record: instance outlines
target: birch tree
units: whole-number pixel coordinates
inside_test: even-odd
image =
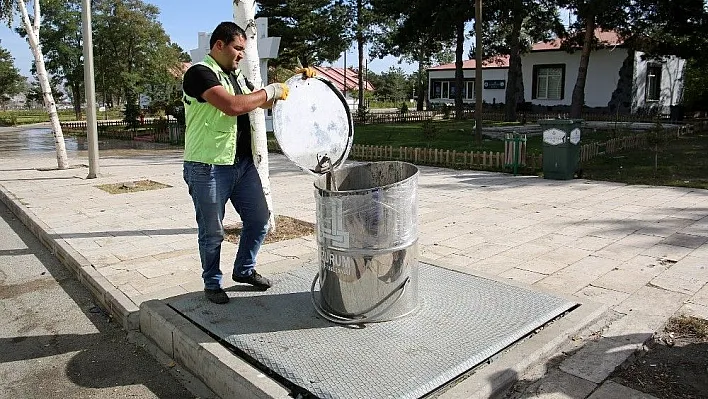
[[[40,4],[39,0],[32,0],[33,17],[29,16],[28,10],[24,0],[0,0],[0,19],[6,20],[9,27],[12,23],[12,19],[16,11],[19,11],[29,44],[34,56],[37,75],[42,92],[44,104],[50,118],[54,139],[57,159],[58,169],[67,169],[69,166],[63,134],[54,98],[52,94],[48,76],[41,48],[39,35],[41,22]]]
[[[248,80],[253,84],[256,89],[263,87],[262,78],[260,72],[260,58],[258,53],[257,42],[258,34],[255,20],[256,0],[233,0],[233,6],[234,22],[246,32],[246,44],[244,52],[244,57],[239,63],[241,71]],[[270,213],[269,223],[271,231],[275,231],[275,222],[272,197],[270,191],[269,168],[265,116],[264,110],[259,107],[249,113],[249,118],[252,129],[252,138],[255,142],[255,151],[253,155],[254,161],[260,177],[261,183]]]

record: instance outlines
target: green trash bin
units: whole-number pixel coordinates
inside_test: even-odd
[[[580,155],[580,138],[582,119],[545,119],[538,121],[543,131],[543,170],[544,178],[548,179],[563,180],[568,180],[573,178],[575,173],[578,168]]]

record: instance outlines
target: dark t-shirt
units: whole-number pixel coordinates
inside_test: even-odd
[[[183,88],[186,94],[197,99],[198,102],[203,103],[207,101],[202,98],[203,93],[212,87],[221,85],[217,75],[209,68],[203,65],[194,65],[187,70],[184,76],[183,83]],[[240,158],[252,156],[251,145],[251,134],[250,123],[248,114],[237,116],[237,152],[236,156]],[[229,74],[230,79],[236,94],[242,94],[240,87],[238,85],[234,74]],[[253,85],[246,79],[246,83],[250,90],[254,90]]]

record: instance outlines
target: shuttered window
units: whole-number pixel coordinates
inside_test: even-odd
[[[534,65],[533,70],[533,90],[532,94],[534,99],[549,100],[561,100],[564,98],[565,76],[565,64],[558,64],[556,65]]]
[[[561,99],[562,83],[562,68],[540,68],[537,77],[537,99],[545,99],[554,100]]]

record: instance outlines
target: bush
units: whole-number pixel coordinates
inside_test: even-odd
[[[450,117],[451,111],[451,107],[446,103],[442,105],[443,119],[449,119]]]
[[[18,119],[18,115],[13,112],[9,112],[4,115],[5,116],[0,116],[0,126],[13,126],[17,125]]]
[[[429,142],[435,139],[435,138],[439,132],[439,127],[431,120],[427,120],[422,123],[422,129],[423,135],[428,142]]]
[[[405,102],[404,101],[401,105],[400,110],[400,114],[404,116],[407,114],[409,109],[407,103]]]

